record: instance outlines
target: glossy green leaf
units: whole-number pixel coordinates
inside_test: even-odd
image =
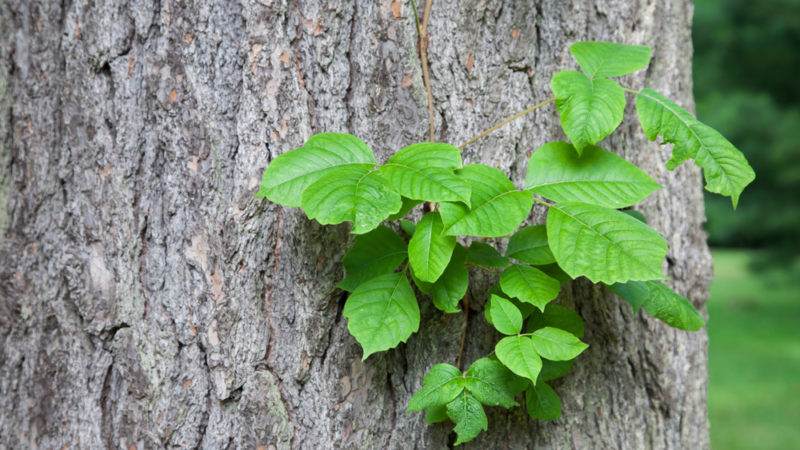
[[[584,276],[595,282],[611,283],[638,280],[663,279],[661,266],[668,249],[665,241],[659,233],[636,219],[616,210],[583,203],[567,202],[551,206],[547,218],[547,231],[550,247],[560,267],[573,278]]]
[[[542,358],[542,369],[539,376],[539,381],[548,381],[565,376],[569,371],[574,363],[575,360],[559,361],[554,361]]]
[[[428,212],[417,225],[413,236],[410,240],[408,247],[409,261],[416,277],[425,282],[435,282],[442,274],[450,261],[456,241],[454,236],[448,236],[443,234],[444,225],[438,212]]]
[[[559,418],[561,414],[561,403],[560,399],[553,389],[545,381],[541,381],[531,386],[526,390],[526,408],[529,415],[532,419],[554,420]]]
[[[569,50],[578,62],[583,72],[591,78],[611,77],[621,76],[635,72],[648,65],[651,55],[651,47],[635,45],[630,45],[608,42],[579,42],[572,45]]]
[[[549,302],[557,297],[560,290],[560,283],[556,280],[550,277],[538,269],[533,267],[515,264],[504,271],[500,278],[500,285],[503,291],[512,296],[520,300],[534,305],[543,311],[548,302]]]
[[[458,303],[466,294],[468,288],[469,278],[469,274],[465,265],[466,251],[462,246],[456,245],[449,263],[444,272],[435,283],[431,284],[428,294],[432,295],[434,306],[440,310],[447,313],[452,313],[459,312]]]
[[[403,231],[409,236],[413,236],[416,230],[416,224],[412,221],[404,219],[400,221],[400,225]]]
[[[515,376],[505,367],[497,361],[487,358],[481,358],[472,364],[465,374],[465,386],[481,403],[493,406],[502,406],[508,408],[519,404],[513,399],[518,392],[518,384]]]
[[[346,272],[346,277],[336,286],[344,290],[352,292],[361,284],[375,277],[393,272],[407,257],[406,242],[392,230],[384,226],[380,226],[373,231],[356,237],[353,246],[344,257],[343,262]]]
[[[615,209],[630,206],[637,203],[661,187],[646,173],[631,163],[615,154],[592,145],[586,146],[580,156],[574,150],[573,145],[563,142],[546,143],[535,151],[529,162],[526,180],[526,188],[539,195],[558,202],[574,201],[593,204]]]
[[[448,419],[446,405],[436,405],[428,408],[426,414],[425,418],[425,422],[430,424],[442,422]]]
[[[619,211],[623,213],[624,213],[636,219],[645,224],[648,224],[647,220],[645,216],[642,212],[636,210],[630,209],[623,209]]]
[[[556,261],[550,250],[544,225],[536,225],[521,228],[510,238],[505,256],[527,263],[535,265],[546,265]]]
[[[389,216],[386,220],[392,221],[400,219],[406,216],[415,206],[416,206],[423,202],[420,200],[415,200],[402,197],[402,205],[399,211]]]
[[[609,287],[618,295],[630,303],[635,312],[641,306],[651,315],[663,321],[673,327],[684,330],[697,331],[705,325],[705,321],[690,302],[684,297],[676,293],[659,281],[647,281],[645,282],[632,282],[615,284]]]
[[[361,345],[364,351],[363,360],[373,353],[393,348],[401,342],[405,342],[412,333],[418,331],[420,318],[419,308],[413,291],[405,275],[401,273],[392,273],[374,278],[358,286],[346,301],[342,315],[348,318],[348,329]]]
[[[446,234],[455,235],[465,234],[474,236],[493,237],[503,236],[514,231],[530,212],[533,200],[531,193],[527,191],[518,191],[501,170],[482,165],[469,165],[457,171],[459,178],[466,181],[472,188],[471,203],[471,209],[462,204],[445,202],[440,205],[441,216],[446,227]]]
[[[501,340],[496,344],[495,351],[498,358],[503,364],[514,373],[520,376],[528,379],[535,383],[542,367],[542,362],[541,358],[537,352],[530,337],[524,336],[509,336]]]
[[[718,132],[694,118],[690,113],[652,89],[643,89],[637,96],[636,103],[639,120],[645,133],[650,140],[655,140],[658,135],[663,136],[665,142],[674,144],[672,157],[667,163],[667,168],[671,170],[683,163],[686,159],[693,158],[698,166],[703,167],[706,184],[706,190],[731,197],[735,209],[742,190],[755,179],[755,173],[742,153]]]
[[[263,175],[261,187],[256,197],[266,197],[273,202],[290,207],[297,207],[301,205],[302,195],[306,188],[329,172],[338,168],[351,166],[371,169],[377,162],[372,152],[364,142],[352,135],[333,133],[321,133],[311,137],[304,146],[281,155],[272,160]]]
[[[349,166],[336,169],[326,174],[306,188],[303,194],[301,204],[309,219],[315,219],[322,224],[337,224],[348,220],[354,223],[352,233],[359,234],[372,230],[390,215],[397,212],[402,206],[401,197],[391,189],[377,171],[366,167]]]
[[[421,389],[411,397],[409,404],[408,411],[419,411],[439,405],[445,405],[455,399],[464,389],[465,385],[465,381],[460,370],[453,366],[448,364],[438,364],[433,366],[423,379],[423,385]]]
[[[550,327],[546,327],[535,331],[531,337],[531,340],[536,351],[540,356],[555,361],[561,361],[573,359],[586,349],[588,345],[582,342],[573,334],[561,329]]]
[[[456,425],[454,429],[457,435],[456,445],[469,441],[478,435],[480,431],[488,429],[488,420],[482,406],[478,400],[467,391],[463,391],[457,398],[447,405],[447,415]]]
[[[499,296],[493,295],[490,299],[490,304],[489,308],[492,323],[499,332],[508,335],[513,335],[521,332],[523,319],[520,311],[513,303]]]
[[[467,263],[480,266],[496,268],[506,268],[510,263],[509,259],[500,254],[493,246],[485,243],[475,241],[470,244],[467,256]]]
[[[400,150],[393,156],[380,168],[380,172],[397,192],[406,198],[433,202],[448,201],[463,202],[469,206],[471,190],[468,183],[454,174],[453,169],[460,167],[462,163],[459,149],[449,144],[439,143],[422,143],[409,146]]]
[[[574,279],[570,275],[563,271],[563,269],[556,263],[552,263],[554,264],[549,264],[536,267],[549,276],[559,281],[560,285],[564,285],[572,281]]]
[[[553,327],[561,329],[573,334],[578,337],[582,337],[584,333],[584,326],[582,318],[575,312],[567,308],[558,305],[552,304],[548,304],[544,312],[535,311],[529,318],[527,326],[527,331],[532,332],[545,327]]]
[[[604,78],[592,80],[582,73],[575,71],[562,71],[554,75],[551,82],[551,86],[556,98],[556,107],[561,118],[562,127],[579,154],[589,145],[595,144],[613,132],[621,124],[625,105],[625,98],[624,91],[615,81]]]

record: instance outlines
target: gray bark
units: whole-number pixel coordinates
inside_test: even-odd
[[[345,296],[334,288],[344,273],[340,262],[349,245],[348,226],[324,227],[306,219],[302,212],[253,198],[269,160],[300,145],[313,133],[336,130],[361,136],[383,161],[397,148],[427,139],[427,104],[409,1],[178,0],[4,0],[1,13],[0,93],[0,448],[154,448],[170,446],[216,448],[443,448],[454,442],[450,424],[425,425],[422,413],[405,413],[408,401],[433,363],[456,361],[460,335],[466,326],[465,366],[489,352],[498,338],[480,314],[489,280],[479,274],[470,292],[471,316],[440,314],[423,297],[421,331],[397,349],[360,361],[361,351],[340,315]],[[567,47],[576,40],[607,40],[652,45],[655,58],[648,69],[623,79],[628,87],[652,87],[691,108],[691,3],[687,0],[505,1],[435,1],[431,18],[429,52],[438,139],[457,144],[508,116],[550,96],[549,79],[560,68],[575,68]],[[634,317],[629,307],[597,286],[578,281],[563,291],[559,302],[577,309],[586,321],[588,350],[578,359],[571,374],[554,385],[564,402],[562,418],[552,422],[531,421],[523,411],[489,408],[490,428],[466,448],[708,448],[706,334],[676,331],[642,314]],[[639,164],[665,187],[640,206],[671,246],[665,266],[673,287],[702,309],[710,279],[710,259],[701,225],[704,219],[700,172],[689,164],[670,173],[663,168],[670,150],[644,140],[629,100],[628,119],[603,145]],[[466,148],[463,159],[500,167],[521,186],[529,153],[547,141],[564,139],[552,104]],[[530,221],[541,222],[545,212],[537,207]]]

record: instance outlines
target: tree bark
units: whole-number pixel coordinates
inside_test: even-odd
[[[428,138],[427,104],[411,2],[274,0],[208,1],[154,0],[6,0],[2,5],[0,71],[0,407],[0,448],[155,448],[173,446],[211,448],[445,448],[453,443],[450,424],[426,425],[422,413],[406,413],[408,401],[433,363],[456,361],[461,333],[466,329],[465,366],[489,352],[498,338],[480,314],[489,280],[477,272],[469,294],[470,316],[439,313],[421,296],[421,330],[398,348],[360,361],[361,351],[340,314],[346,295],[334,287],[344,274],[340,261],[349,246],[348,226],[325,227],[306,219],[302,212],[254,198],[264,169],[274,157],[299,146],[314,132],[345,131],[365,139],[382,161],[399,148]],[[655,55],[648,69],[622,79],[629,88],[653,87],[691,108],[690,0],[502,1],[434,2],[428,51],[438,139],[457,145],[506,117],[551,96],[549,79],[557,70],[576,67],[567,50],[577,40],[605,40],[652,45]],[[490,428],[465,448],[708,448],[706,333],[677,331],[632,309],[608,292],[583,280],[566,287],[559,300],[584,316],[589,350],[579,357],[571,374],[554,385],[564,402],[561,420],[532,422],[524,411],[489,408]],[[640,205],[652,225],[668,240],[670,250],[664,267],[673,287],[702,309],[710,279],[710,259],[701,225],[704,218],[700,172],[690,164],[669,173],[663,166],[671,151],[648,142],[637,125],[631,96],[625,122],[603,145],[638,164],[665,187]],[[565,139],[552,104],[465,148],[464,161],[498,166],[522,186],[528,156],[544,142]],[[536,207],[530,221],[542,223],[545,211]]]

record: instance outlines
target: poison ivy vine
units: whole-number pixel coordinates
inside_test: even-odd
[[[302,208],[309,218],[324,224],[353,223],[354,244],[343,260],[346,276],[337,286],[350,293],[343,310],[350,332],[363,347],[363,358],[395,347],[419,330],[420,310],[414,287],[431,298],[434,306],[445,313],[455,313],[469,286],[469,265],[502,271],[497,284],[487,294],[485,317],[502,336],[491,355],[477,360],[463,373],[455,366],[441,363],[432,367],[408,405],[411,411],[427,410],[427,422],[454,421],[458,444],[473,438],[488,425],[483,406],[518,407],[518,394],[525,392],[525,406],[531,418],[558,419],[562,402],[548,382],[564,375],[587,346],[581,339],[584,325],[577,313],[554,303],[564,282],[580,277],[606,285],[638,311],[639,307],[671,326],[686,330],[699,330],[705,322],[688,300],[663,284],[662,262],[669,250],[663,236],[648,226],[642,214],[628,209],[661,187],[648,174],[615,154],[595,145],[622,124],[627,92],[635,93],[638,118],[647,137],[674,144],[668,170],[691,158],[704,169],[707,190],[732,197],[734,208],[743,189],[756,177],[742,154],[727,139],[651,88],[638,91],[623,88],[613,78],[638,71],[650,62],[650,47],[601,42],[579,42],[569,48],[582,71],[561,71],[552,77],[552,88],[562,127],[570,141],[543,144],[530,158],[524,190],[518,189],[501,170],[478,164],[464,165],[459,148],[445,143],[419,143],[401,149],[380,166],[364,141],[347,134],[324,133],[312,136],[303,147],[276,157],[266,169],[258,195],[281,205]],[[545,224],[519,228],[536,202],[549,208]],[[509,238],[505,256],[483,241],[464,246],[467,238]],[[402,218],[423,201],[434,204],[416,224]],[[381,223],[398,219],[409,240]]]

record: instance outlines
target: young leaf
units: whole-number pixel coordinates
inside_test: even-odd
[[[405,275],[401,273],[392,273],[374,278],[360,285],[348,298],[343,309],[343,316],[348,318],[348,329],[361,345],[364,351],[363,360],[375,352],[393,348],[401,342],[405,342],[412,333],[418,331],[420,318],[419,308],[412,289]]]
[[[615,154],[591,145],[584,148],[581,155],[576,154],[572,145],[564,142],[546,143],[535,151],[529,162],[526,180],[526,188],[542,196],[558,202],[574,201],[593,204],[615,209],[630,206],[637,203],[661,187],[646,173],[634,165]]]
[[[551,327],[545,327],[534,332],[531,338],[534,348],[539,355],[550,360],[557,361],[572,360],[589,347],[572,334],[563,330]]]
[[[489,309],[492,323],[498,331],[506,335],[514,335],[520,333],[522,326],[522,315],[515,305],[508,300],[498,296],[491,296]]]
[[[467,257],[467,263],[469,263],[480,266],[496,268],[505,268],[511,263],[507,258],[503,256],[492,246],[485,243],[474,241],[470,245]]]
[[[399,211],[389,216],[386,220],[392,221],[400,219],[406,216],[415,206],[419,205],[423,201],[410,199],[403,197],[402,200],[402,205]]]
[[[526,391],[526,408],[531,418],[533,419],[554,420],[559,418],[561,413],[561,402],[558,396],[552,388],[546,383],[542,381],[530,386]]]
[[[552,304],[548,304],[544,312],[535,311],[528,320],[527,329],[528,332],[533,332],[537,330],[548,326],[558,328],[569,332],[578,337],[582,337],[584,333],[584,325],[582,319],[576,312],[558,305]]]
[[[658,232],[630,216],[619,211],[585,203],[567,202],[556,204],[550,208],[547,218],[547,231],[550,247],[560,267],[573,278],[585,276],[594,282],[612,283],[633,280],[663,279],[661,264],[668,250],[666,242]]]
[[[460,245],[456,245],[451,258],[450,262],[444,272],[436,282],[429,285],[430,287],[428,294],[432,295],[434,306],[440,310],[447,313],[454,313],[459,311],[458,304],[461,299],[465,297],[468,287],[468,280],[469,276],[468,271],[464,263],[467,251]]]
[[[618,283],[610,287],[615,293],[630,303],[636,312],[641,305],[649,314],[663,321],[669,325],[683,330],[696,331],[700,329],[705,325],[705,321],[690,302],[684,297],[676,293],[659,281]]]
[[[537,269],[533,267],[515,264],[504,271],[500,279],[500,285],[503,291],[512,296],[520,300],[534,305],[543,311],[546,304],[557,297],[560,290],[560,283]]]
[[[494,406],[502,406],[508,408],[519,405],[513,397],[525,387],[520,388],[517,377],[499,362],[488,358],[481,358],[473,363],[465,374],[465,388],[483,404]]]
[[[575,71],[562,71],[554,75],[551,81],[551,87],[556,99],[556,108],[561,118],[562,127],[580,155],[587,145],[595,144],[610,134],[621,124],[625,105],[625,98],[624,91],[615,81],[605,78],[592,80],[582,73]]]
[[[344,257],[343,262],[346,272],[346,276],[336,287],[351,292],[364,282],[381,275],[393,272],[407,257],[406,243],[392,230],[384,226],[380,226],[373,231],[356,237],[353,246]]]
[[[535,265],[544,265],[554,263],[555,259],[549,247],[546,232],[546,227],[542,225],[522,227],[510,238],[506,254],[507,257],[513,258],[522,262]]]
[[[326,174],[306,188],[302,196],[301,204],[309,219],[315,219],[322,224],[336,224],[348,221],[355,223],[351,233],[361,234],[372,230],[390,215],[397,212],[402,206],[401,197],[389,188],[386,182],[377,171],[366,167],[349,166],[336,169]]]
[[[534,348],[533,341],[528,336],[509,336],[501,340],[496,344],[495,351],[498,358],[503,364],[514,373],[520,376],[528,379],[535,383],[542,367],[542,361],[539,355]]]
[[[488,429],[488,420],[482,406],[478,400],[467,391],[463,391],[457,398],[447,405],[447,415],[456,425],[454,430],[457,434],[457,439],[455,446],[468,441],[479,435],[480,431]]]
[[[467,166],[457,171],[459,178],[466,181],[472,188],[471,203],[471,209],[461,204],[445,202],[440,205],[440,209],[443,221],[446,227],[445,233],[451,235],[465,234],[475,236],[496,237],[511,233],[530,213],[533,201],[531,193],[527,191],[518,191],[507,177],[498,169],[476,164]]]
[[[637,95],[636,103],[639,120],[645,133],[650,140],[655,140],[658,134],[663,136],[665,142],[674,144],[672,157],[667,163],[667,168],[671,170],[683,163],[686,159],[693,158],[698,166],[703,167],[706,184],[706,190],[731,197],[734,208],[743,189],[755,179],[755,174],[743,154],[718,132],[712,128],[700,122],[685,110],[654,90],[644,89]]]
[[[435,282],[442,274],[450,261],[456,241],[454,236],[447,236],[443,234],[443,225],[439,213],[435,212],[428,212],[417,225],[413,236],[410,240],[408,247],[409,261],[416,277],[425,282]]]
[[[409,146],[402,149],[389,159],[380,169],[381,173],[395,190],[406,198],[433,202],[448,201],[464,202],[466,206],[470,204],[470,194],[471,190],[469,184],[455,175],[452,170],[462,165],[459,149],[449,144],[439,143],[423,143]]]
[[[648,65],[651,55],[651,47],[635,45],[629,45],[607,42],[579,42],[572,45],[569,50],[575,58],[585,74],[591,78],[612,77],[621,76],[635,72]]]
[[[460,370],[453,366],[448,364],[438,364],[433,366],[423,379],[423,387],[410,398],[408,411],[419,411],[439,405],[445,405],[455,399],[463,390],[465,386],[465,379],[463,378]]]
[[[364,142],[354,136],[335,133],[321,133],[311,137],[304,146],[281,155],[272,160],[263,175],[261,187],[256,197],[266,197],[273,202],[290,207],[297,207],[301,205],[302,195],[306,188],[327,173],[338,168],[350,166],[372,168],[377,162],[372,152]]]

